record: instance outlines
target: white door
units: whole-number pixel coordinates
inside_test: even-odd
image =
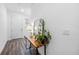
[[[10,27],[11,31],[11,36],[10,34],[11,38],[11,39],[18,38],[23,38],[23,24],[24,16],[18,13],[12,13],[11,16],[11,24],[10,22],[11,28]]]

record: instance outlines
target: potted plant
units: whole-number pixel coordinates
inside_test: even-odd
[[[35,34],[31,37],[34,38],[34,41],[37,47],[38,47],[48,44],[51,38],[51,34],[50,33],[47,29],[46,31],[45,25],[45,21],[42,19],[41,18],[39,24],[38,28],[39,26],[38,30],[38,34],[33,33]]]

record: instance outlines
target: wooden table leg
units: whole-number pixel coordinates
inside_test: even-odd
[[[30,48],[29,46],[30,54],[32,54],[31,51],[31,42],[30,44]]]
[[[46,45],[44,45],[44,55],[46,55]]]
[[[36,48],[36,55],[40,55],[38,51],[38,48]]]

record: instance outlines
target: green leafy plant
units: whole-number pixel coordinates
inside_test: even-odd
[[[35,37],[36,39],[40,41],[41,41],[42,44],[48,44],[51,38],[51,35],[49,31],[47,29],[46,31],[45,25],[45,21],[42,19],[40,19],[39,27],[38,32],[37,36],[36,34]]]

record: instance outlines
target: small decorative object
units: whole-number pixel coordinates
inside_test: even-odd
[[[51,38],[51,35],[49,31],[47,29],[46,31],[45,25],[45,21],[42,19],[40,19],[38,29],[38,34],[35,34],[35,33],[30,37],[34,39],[33,40],[36,45],[36,47],[38,47],[48,44]]]

